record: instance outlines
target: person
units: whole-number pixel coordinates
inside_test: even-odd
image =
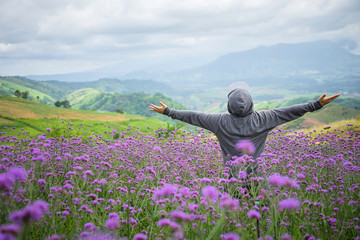
[[[169,109],[164,103],[160,102],[160,107],[153,104],[149,106],[150,110],[170,117],[208,130],[215,134],[219,142],[221,148],[224,166],[227,162],[243,155],[243,153],[238,151],[236,144],[243,140],[251,142],[255,148],[253,155],[254,162],[247,165],[246,170],[247,175],[251,174],[256,174],[256,170],[258,165],[256,160],[265,149],[265,143],[269,132],[277,126],[296,119],[308,112],[312,112],[320,109],[325,105],[331,102],[341,95],[338,94],[328,97],[324,94],[316,101],[312,101],[308,103],[294,105],[289,107],[285,107],[269,110],[254,111],[254,106],[252,98],[249,92],[244,89],[238,88],[231,91],[228,95],[228,101],[227,105],[228,113],[213,114],[194,111]],[[230,171],[230,177],[237,177],[235,171]]]

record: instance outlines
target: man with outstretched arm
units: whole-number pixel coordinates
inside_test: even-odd
[[[253,101],[248,91],[238,88],[231,91],[228,95],[228,102],[227,107],[229,113],[213,114],[204,113],[196,111],[178,110],[168,108],[164,103],[160,102],[160,106],[151,104],[150,110],[166,115],[172,118],[209,130],[215,134],[219,142],[222,152],[224,165],[235,156],[241,157],[242,153],[238,151],[235,147],[238,142],[242,140],[250,140],[255,147],[255,152],[253,156],[255,163],[248,165],[246,170],[247,174],[251,173],[255,174],[257,167],[257,162],[256,160],[265,149],[265,142],[269,132],[277,126],[301,117],[306,113],[318,110],[341,95],[339,94],[328,97],[324,94],[316,101],[312,101],[308,103],[294,105],[292,106],[269,110],[254,111],[253,106]],[[237,177],[235,172],[230,175]]]

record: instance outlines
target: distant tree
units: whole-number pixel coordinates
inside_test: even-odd
[[[21,93],[19,90],[15,90],[14,95],[19,98],[19,96],[20,98],[22,94]]]
[[[38,102],[39,102],[40,97],[38,96],[36,97]]]
[[[119,108],[114,111],[117,113],[123,114],[124,113],[123,110],[122,110]]]
[[[21,92],[21,97],[24,99],[28,99],[29,92],[27,91],[23,92]]]
[[[62,105],[60,101],[59,100],[57,101],[53,104],[57,107],[61,107],[61,105]]]
[[[61,105],[65,108],[71,108],[71,106],[68,100],[65,100],[61,102]]]

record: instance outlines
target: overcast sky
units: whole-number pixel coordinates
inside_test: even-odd
[[[63,0],[59,1],[43,0],[0,0],[0,75],[48,74],[74,72],[109,66],[116,66],[124,72],[150,65],[175,63],[181,66],[204,63],[226,53],[245,50],[260,46],[281,43],[293,43],[327,39],[334,41],[350,40],[350,49],[360,55],[360,0],[354,0]]]

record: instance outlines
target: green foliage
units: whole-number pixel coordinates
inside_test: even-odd
[[[40,82],[30,80],[25,78],[19,77],[0,77],[0,94],[10,96],[15,95],[20,98],[21,96],[21,92],[28,92],[27,95],[27,99],[32,100],[36,100],[38,95],[38,100],[40,103],[47,104],[52,104],[55,100],[44,91],[38,90],[37,85],[41,86]],[[17,89],[20,93],[14,93]]]
[[[125,113],[122,111],[124,110],[122,110],[119,108],[114,111],[121,114]]]

